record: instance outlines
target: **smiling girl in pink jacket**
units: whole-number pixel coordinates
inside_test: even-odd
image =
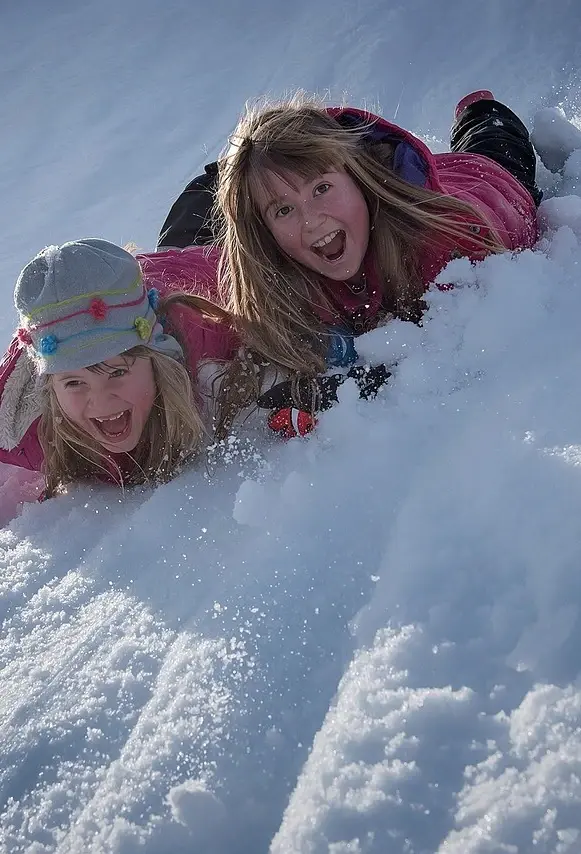
[[[535,156],[526,127],[509,108],[494,100],[491,92],[481,91],[469,95],[457,106],[450,153],[432,155],[426,145],[407,131],[379,117],[354,108],[326,108],[299,95],[283,103],[247,110],[230,138],[230,146],[219,163],[217,196],[223,224],[223,282],[228,306],[249,348],[261,357],[300,376],[314,376],[334,364],[335,353],[345,351],[347,365],[358,357],[352,338],[395,317],[420,321],[425,290],[451,259],[464,256],[478,261],[490,253],[532,247],[537,238],[536,206],[541,198],[535,183]]]

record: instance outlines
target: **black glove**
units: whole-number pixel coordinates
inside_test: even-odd
[[[339,387],[347,378],[353,378],[358,386],[360,399],[369,399],[375,397],[378,391],[387,381],[391,374],[385,365],[381,364],[372,367],[364,366],[353,366],[346,374],[336,374],[319,377],[314,380],[318,394],[318,411],[323,411],[330,408],[338,400],[337,393]],[[272,410],[277,410],[288,407],[295,407],[307,412],[311,412],[313,401],[313,380],[306,378],[299,378],[294,385],[294,396],[292,380],[287,380],[277,384],[261,395],[257,402],[259,407]]]

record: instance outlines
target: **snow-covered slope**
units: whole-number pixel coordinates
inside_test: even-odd
[[[211,470],[191,471],[164,488],[121,496],[115,490],[83,488],[41,505],[29,505],[0,535],[0,851],[10,854],[203,854],[386,854],[569,852],[581,851],[581,597],[581,406],[579,402],[581,284],[581,157],[572,156],[562,183],[540,171],[548,198],[541,209],[546,232],[537,252],[489,259],[476,269],[459,260],[445,272],[456,289],[432,294],[424,328],[399,323],[367,335],[361,349],[371,358],[398,362],[393,380],[376,402],[360,403],[349,385],[310,439],[254,448],[234,443]],[[12,104],[33,90],[45,118],[42,147],[33,109],[11,124],[9,159],[20,167],[23,182],[9,185],[2,215],[6,298],[16,269],[43,243],[96,231],[116,240],[144,235],[151,244],[168,197],[233,123],[240,101],[266,87],[331,87],[380,104],[407,125],[441,141],[456,97],[476,85],[490,85],[524,115],[564,94],[569,113],[575,115],[576,3],[483,3],[479,19],[460,2],[390,4],[297,4],[294,12],[272,4],[243,11],[256,24],[248,45],[241,45],[242,9],[197,10],[173,0],[164,16],[152,17],[154,3],[94,4],[92,17],[63,2],[26,30],[27,0],[10,12],[11,35],[0,61],[13,72]],[[184,107],[179,74],[198,73],[197,108]],[[233,64],[208,68],[211,36],[220,33],[220,50]],[[75,38],[86,48],[56,68],[57,48],[64,53]],[[34,45],[54,56],[45,73],[32,59]],[[123,166],[133,150],[144,177]],[[43,197],[27,220],[34,186]],[[123,76],[131,59],[135,77]]]

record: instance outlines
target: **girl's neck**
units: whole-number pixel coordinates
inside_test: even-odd
[[[367,272],[369,265],[369,246],[360,267],[356,274],[344,282],[350,290],[355,294],[359,294],[365,292],[368,286],[368,279]]]
[[[356,276],[350,279],[345,281],[345,283],[352,293],[357,294],[364,293],[367,289],[367,277],[365,271],[361,270]]]

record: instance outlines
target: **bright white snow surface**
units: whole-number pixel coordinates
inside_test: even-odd
[[[424,328],[396,322],[361,339],[360,351],[370,359],[398,363],[389,385],[375,402],[359,402],[352,386],[343,386],[340,404],[322,417],[316,435],[284,444],[233,443],[215,463],[151,492],[83,488],[43,504],[29,504],[0,534],[0,850],[8,854],[138,854],[386,854],[578,853],[581,849],[581,204],[581,155],[574,153],[559,181],[541,169],[543,237],[536,251],[490,259],[477,266],[455,261],[440,277],[456,289],[431,292]],[[358,73],[350,88],[372,100],[391,73],[390,48],[399,56],[397,75],[423,96],[424,135],[442,127],[456,97],[475,85],[491,85],[526,117],[570,83],[578,54],[578,3],[482,3],[479,26],[460,0],[443,5],[417,1],[404,4],[320,4],[303,43],[312,86],[335,86],[350,70],[330,61],[334,25],[344,57]],[[271,35],[292,45],[276,66],[276,86],[297,83],[293,58],[307,22],[307,3],[297,3],[296,18],[264,19],[260,45]],[[30,231],[66,222],[69,238],[80,203],[82,180],[75,172],[52,206],[50,193],[34,211]],[[129,214],[134,215],[141,190],[122,179],[102,183],[101,234],[116,240],[123,192],[132,194]],[[214,102],[215,120],[230,127],[241,100],[269,86],[270,67],[232,78],[227,114]],[[178,3],[157,20],[149,2],[127,6],[139,27],[180,28]],[[21,157],[25,193],[30,153],[51,151],[68,133],[54,120]],[[179,80],[172,91],[146,102],[161,127],[179,100]],[[19,66],[27,1],[8,13],[18,19],[9,59]],[[20,219],[17,244],[27,252],[2,263],[15,269],[37,250]],[[112,108],[111,123],[117,145],[132,134],[119,103]],[[89,98],[104,98],[117,70],[102,62],[103,84]],[[53,50],[57,38],[52,9],[46,18],[46,44]],[[366,68],[371,44],[383,39],[378,67]],[[140,223],[153,236],[166,209]],[[203,9],[193,45],[205,50]],[[123,173],[114,148],[103,152],[114,172]],[[81,74],[86,47],[67,59]],[[135,70],[134,88],[151,55],[151,44]],[[573,117],[578,89],[572,87],[564,103]],[[14,86],[33,86],[38,66]],[[201,82],[211,87],[211,70],[201,67]],[[234,19],[227,37],[233,43],[240,20]],[[11,157],[22,142],[16,128]],[[53,168],[62,180],[66,160]],[[403,69],[402,44],[410,51]]]

